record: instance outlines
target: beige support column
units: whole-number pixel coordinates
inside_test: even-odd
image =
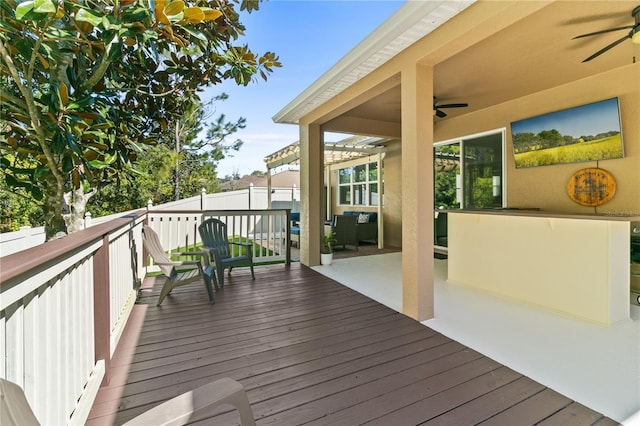
[[[378,153],[376,158],[377,162],[378,178],[377,182],[378,186],[378,199],[377,208],[378,218],[377,222],[378,226],[378,248],[383,250],[384,246],[384,227],[383,204],[384,196],[383,173],[382,154]]]
[[[332,193],[331,166],[325,166],[324,171],[326,190],[325,199],[324,204],[325,202],[325,207],[324,220],[330,220],[332,216],[332,205],[331,201],[332,197]],[[322,235],[324,238],[324,228]]]
[[[324,147],[322,133],[318,124],[300,124],[300,182],[301,186],[300,215],[301,222],[300,249],[300,263],[309,266],[315,266],[320,264],[320,249],[322,242],[324,215],[323,207],[324,187]]]
[[[267,167],[267,208],[270,209],[272,208],[272,196],[271,192],[272,188],[271,189],[272,184],[271,179],[271,169]]]
[[[401,78],[402,138],[402,251],[403,313],[421,322],[434,317],[434,306],[433,217],[433,67],[416,64],[403,69]]]

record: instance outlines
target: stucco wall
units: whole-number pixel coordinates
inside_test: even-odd
[[[434,131],[434,140],[439,141],[504,127],[508,130],[505,150],[507,207],[533,207],[551,211],[574,213],[629,214],[640,214],[640,64],[635,64],[537,93],[463,116],[437,122]],[[514,159],[510,131],[510,122],[605,99],[619,97],[625,158],[620,159],[548,166],[516,169]],[[583,168],[597,166],[611,172],[617,183],[616,195],[611,201],[597,208],[580,206],[569,198],[566,191],[566,185],[573,173]]]
[[[402,223],[401,219],[402,211],[401,152],[401,146],[400,141],[392,141],[385,147],[384,166],[384,203],[383,207],[384,227],[384,246],[402,247]],[[338,177],[337,170],[331,170],[331,177],[332,187],[331,194],[332,210],[334,214],[340,214],[348,210],[367,211],[376,212],[378,207],[372,206],[338,206]],[[344,164],[347,165],[352,163],[350,161]]]
[[[384,162],[384,218],[385,246],[402,247],[402,205],[401,152],[401,145],[399,141],[394,141],[386,147]]]

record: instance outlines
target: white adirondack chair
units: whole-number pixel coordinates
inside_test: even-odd
[[[127,426],[168,425],[185,425],[194,417],[201,418],[214,411],[218,407],[225,404],[235,407],[239,412],[242,426],[254,426],[255,422],[245,390],[241,384],[230,378],[223,378],[204,385],[194,390],[186,392],[155,407],[134,418],[125,424]],[[27,400],[22,388],[16,384],[0,378],[0,426],[23,426],[40,425]]]
[[[158,236],[154,230],[148,226],[143,226],[143,244],[147,252],[153,259],[153,260],[167,278],[162,288],[157,305],[158,307],[168,294],[176,287],[185,285],[203,279],[211,303],[215,303],[213,289],[211,283],[212,278],[216,288],[218,287],[213,268],[209,263],[208,256],[206,252],[183,252],[167,254],[161,244]],[[182,261],[175,261],[170,259],[170,256],[199,256],[202,260]]]

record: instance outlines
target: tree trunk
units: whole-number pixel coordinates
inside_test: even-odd
[[[86,210],[86,203],[96,192],[95,188],[86,194],[82,184],[78,188],[64,194],[64,201],[68,207],[68,211],[62,214],[68,233],[73,233],[84,229],[84,218]]]
[[[43,208],[44,220],[46,239],[47,240],[67,234],[67,229],[64,221],[62,217],[63,207],[63,192],[61,187],[53,175],[51,175],[47,180],[47,182],[44,193],[45,193],[45,202]]]

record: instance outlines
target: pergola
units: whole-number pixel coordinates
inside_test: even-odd
[[[374,156],[377,162],[381,163],[383,153],[385,144],[392,140],[387,138],[360,136],[352,136],[336,142],[324,142],[324,160],[326,191],[326,206],[325,219],[332,217],[330,167],[333,165],[361,158]],[[268,171],[267,175],[268,179],[268,194],[271,195],[271,170],[277,167],[288,165],[300,165],[300,143],[298,141],[287,146],[264,158]],[[380,228],[378,232],[380,236],[379,241],[379,248],[383,248],[383,230]],[[378,216],[382,218],[382,211],[381,204],[378,204]],[[379,188],[383,188],[380,181]],[[270,198],[267,203],[271,204]]]
[[[337,142],[326,142],[324,145],[324,167],[354,159],[375,155],[384,152],[383,144],[390,141],[389,139],[361,136],[353,136]],[[285,165],[299,165],[300,157],[300,143],[297,141],[263,158],[269,170]]]

